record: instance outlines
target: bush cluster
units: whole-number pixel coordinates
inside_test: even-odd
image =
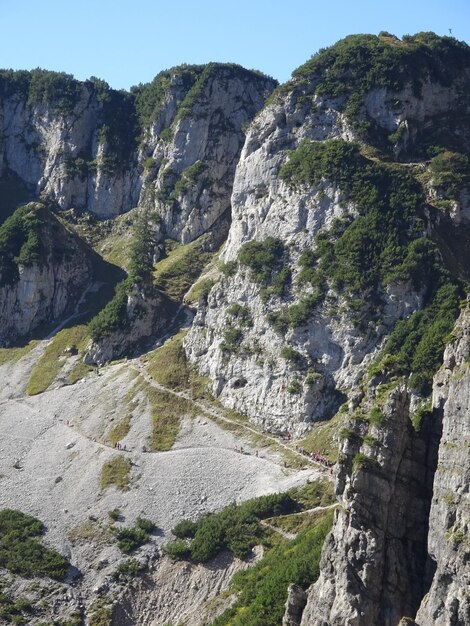
[[[65,577],[69,564],[59,553],[42,545],[38,539],[44,533],[44,528],[41,522],[33,517],[11,509],[0,510],[0,566],[14,573],[25,577],[38,576],[47,576],[61,581]]]
[[[290,282],[291,277],[291,273],[287,263],[287,252],[284,245],[280,239],[269,237],[262,241],[250,241],[243,245],[239,253],[238,259],[241,264],[249,267],[252,271],[252,275],[255,282],[262,287],[262,296],[266,298],[272,294],[282,297],[285,293]]]
[[[464,185],[470,183],[470,159],[465,155],[448,151],[443,151],[431,159],[430,164],[430,169],[432,176],[433,184],[444,194],[447,199],[458,199],[459,193]]]
[[[34,205],[26,205],[16,210],[0,227],[0,284],[11,284],[17,281],[19,277],[18,270],[19,265],[31,265],[40,261],[43,253],[40,236],[41,229],[45,224],[45,219],[42,211],[37,209]]]
[[[130,554],[150,540],[151,533],[155,530],[156,526],[151,520],[138,517],[135,526],[132,528],[120,528],[114,530],[118,543],[118,547],[126,554]]]
[[[38,68],[31,71],[0,70],[0,95],[21,94],[30,106],[39,103],[49,103],[57,113],[65,115],[70,114],[80,98],[81,92],[81,84],[71,75],[61,72],[48,71]]]
[[[426,395],[431,392],[432,377],[440,365],[445,345],[449,342],[451,333],[458,315],[461,292],[457,285],[449,283],[439,288],[429,305],[423,310],[417,311],[405,320],[400,320],[396,325],[384,347],[381,357],[371,368],[371,374],[382,372],[398,374],[411,374],[409,381],[409,386]]]
[[[133,277],[129,277],[117,284],[115,290],[115,295],[101,311],[90,321],[88,326],[91,337],[95,341],[100,341],[113,334],[114,332],[126,330],[130,327],[130,320],[127,314],[127,307],[128,297],[132,290],[134,283]]]
[[[184,520],[175,527],[172,532],[178,537],[177,541],[166,546],[166,552],[176,558],[189,558],[195,562],[205,562],[215,557],[221,551],[228,548],[236,557],[244,559],[249,555],[253,546],[259,542],[262,530],[259,524],[259,520],[268,517],[292,512],[297,506],[294,500],[287,494],[274,494],[247,501],[240,505],[230,505],[218,513],[208,515],[195,522]],[[183,539],[191,539],[189,544]]]

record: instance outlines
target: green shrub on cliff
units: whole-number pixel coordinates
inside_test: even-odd
[[[132,290],[134,282],[132,278],[128,278],[118,283],[115,289],[115,294],[111,301],[90,321],[88,328],[91,336],[94,341],[100,341],[118,331],[122,331],[127,330],[130,326],[130,320],[127,314],[127,307],[128,297]]]
[[[262,287],[262,296],[267,297],[272,294],[282,297],[286,290],[291,278],[290,270],[286,263],[287,257],[287,252],[284,245],[280,239],[269,237],[262,241],[250,241],[243,245],[239,253],[238,259],[241,264],[249,267],[252,271],[252,275],[255,282]]]

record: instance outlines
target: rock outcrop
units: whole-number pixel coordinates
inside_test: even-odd
[[[470,352],[470,313],[468,309],[463,312],[454,332],[455,340],[446,349],[443,366],[434,379],[432,409],[420,426],[419,432],[415,432],[408,417],[406,388],[399,388],[392,393],[384,409],[382,422],[372,427],[361,420],[353,423],[353,428],[346,432],[335,487],[342,508],[337,511],[333,529],[324,546],[320,578],[308,592],[308,600],[302,619],[302,626],[365,625],[397,626],[403,616],[420,626],[445,626],[470,624],[470,609],[467,592],[470,573],[468,562],[470,460],[468,449],[470,436],[468,414],[469,386],[468,356]]]
[[[37,70],[33,72],[5,73],[1,78],[0,117],[0,174],[14,172],[30,189],[35,197],[43,196],[51,199],[62,208],[73,208],[90,211],[101,217],[109,217],[128,210],[137,204],[140,186],[137,167],[128,167],[132,161],[132,143],[119,153],[108,136],[113,132],[123,132],[118,127],[122,119],[113,120],[113,113],[121,107],[132,116],[127,96],[108,89],[101,90],[91,80],[81,84],[69,77]],[[131,142],[131,134],[128,129],[122,138],[122,142]],[[106,105],[108,97],[115,100],[113,107]]]
[[[172,309],[161,294],[152,286],[140,283],[134,283],[127,291],[118,329],[113,328],[103,336],[92,340],[87,348],[84,359],[86,363],[100,366],[144,347],[146,341],[164,328],[171,318]]]
[[[229,208],[235,170],[245,138],[244,129],[263,105],[264,100],[277,84],[272,80],[234,65],[213,64],[194,68],[193,72],[183,69],[170,74],[164,101],[154,121],[147,130],[140,158],[144,160],[143,187],[139,203],[154,207],[159,217],[163,235],[187,243],[208,231]],[[191,86],[188,90],[188,73]]]
[[[433,396],[433,408],[442,420],[442,432],[437,469],[434,478],[433,494],[429,522],[428,549],[431,561],[430,569],[433,573],[432,584],[420,607],[415,622],[421,626],[433,625],[437,626],[466,625],[470,623],[470,600],[468,592],[470,585],[470,390],[470,311],[468,307],[462,314],[454,332],[454,340],[445,350],[443,366],[434,379]]]
[[[434,470],[434,460],[429,451],[429,427],[423,424],[419,432],[415,432],[409,418],[409,398],[405,387],[398,387],[390,396],[382,409],[381,423],[371,424],[363,420],[353,421],[350,429],[345,432],[336,483],[336,494],[342,506],[337,512],[332,532],[326,541],[322,558],[320,578],[309,593],[309,599],[302,618],[302,625],[322,626],[331,625],[370,625],[397,626],[402,616],[414,616],[424,592],[425,579],[427,520],[430,502],[429,475]]]
[[[65,314],[71,312],[77,303],[93,276],[91,253],[83,243],[63,226],[42,204],[30,204],[17,211],[2,229],[5,239],[2,243],[2,262],[0,272],[0,345],[9,345],[19,337],[28,334],[40,325],[58,320]],[[21,224],[33,225],[21,230]],[[9,225],[8,236],[4,228]]]

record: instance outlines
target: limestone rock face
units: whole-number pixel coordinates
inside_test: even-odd
[[[355,435],[349,436],[344,442],[336,480],[336,492],[342,507],[336,513],[332,531],[326,541],[322,556],[320,577],[309,591],[307,604],[302,619],[302,626],[370,625],[397,626],[402,616],[414,616],[424,591],[424,574],[426,562],[426,534],[430,495],[428,477],[433,468],[433,461],[429,451],[430,427],[422,427],[419,433],[415,433],[408,416],[409,399],[406,389],[402,387],[391,393],[383,411],[383,423],[369,428],[367,439],[363,423],[356,423],[354,427]]]
[[[320,577],[308,592],[308,601],[302,617],[302,626],[318,626],[378,624],[388,626],[406,623],[428,626],[466,625],[470,623],[470,608],[467,592],[470,580],[468,531],[469,521],[470,457],[468,449],[470,439],[469,422],[470,375],[468,365],[470,349],[470,313],[468,307],[462,314],[453,333],[455,338],[445,351],[444,365],[434,378],[432,415],[416,434],[408,418],[408,399],[404,387],[392,393],[385,408],[385,419],[366,434],[364,423],[356,422],[353,431],[344,442],[336,480],[336,493],[343,508],[337,511],[332,531],[326,541],[322,556]]]
[[[470,312],[467,308],[462,314],[454,332],[455,340],[445,351],[443,367],[434,378],[433,405],[442,417],[442,432],[437,469],[434,478],[433,494],[429,524],[428,549],[435,570],[429,591],[424,598],[415,621],[421,626],[433,625],[438,626],[465,625],[470,624],[470,600],[468,592],[470,585],[470,376],[468,360],[470,352]]]
[[[78,97],[71,111],[61,112],[50,102],[29,102],[23,93],[14,92],[0,99],[0,175],[10,170],[27,184],[34,196],[44,195],[53,200],[63,209],[73,208],[90,211],[101,217],[110,217],[128,210],[137,204],[140,185],[137,168],[107,168],[104,159],[108,154],[105,141],[100,138],[100,130],[104,124],[103,107],[91,82],[79,83]],[[77,159],[82,159],[82,170],[76,170]]]
[[[152,163],[144,175],[144,179],[140,202],[154,207],[160,217],[162,230],[166,236],[187,243],[207,231],[230,207],[230,198],[235,170],[245,138],[244,128],[261,108],[267,95],[274,89],[275,81],[235,67],[216,64],[210,64],[200,75],[196,84],[185,94],[181,77],[172,76],[167,98],[157,119],[148,131],[146,144],[141,150]],[[185,104],[190,96],[194,103],[189,107]]]
[[[41,260],[25,265],[18,264],[18,278],[8,281],[3,275],[0,281],[0,346],[10,345],[17,337],[26,335],[42,324],[60,319],[64,314],[72,312],[80,297],[92,279],[92,267],[90,253],[82,243],[68,231],[49,213],[43,208],[39,208],[43,221],[40,231],[40,237],[43,247]]]
[[[288,589],[288,595],[286,603],[286,610],[283,619],[282,626],[300,626],[302,615],[307,599],[306,593],[302,588],[295,584],[291,584]]]
[[[206,305],[201,307],[185,343],[188,356],[213,383],[213,392],[228,406],[248,415],[257,425],[276,431],[289,430],[298,435],[304,433],[310,422],[331,416],[339,405],[343,394],[356,387],[385,337],[399,318],[406,317],[421,306],[422,295],[406,284],[390,286],[382,294],[383,312],[381,324],[360,324],[361,315],[354,315],[338,297],[332,309],[331,303],[337,295],[331,292],[331,302],[317,308],[306,326],[280,332],[267,319],[287,305],[298,304],[308,292],[308,287],[295,287],[301,253],[312,247],[315,235],[329,228],[337,217],[357,216],[357,209],[332,180],[325,179],[316,185],[291,188],[279,176],[282,165],[287,162],[289,150],[296,148],[302,140],[354,139],[354,133],[336,100],[310,94],[308,108],[294,86],[261,111],[250,127],[235,175],[232,198],[232,224],[221,258],[227,263],[235,262],[243,245],[254,240],[263,241],[270,237],[280,239],[287,250],[285,266],[292,274],[292,286],[284,296],[271,295],[266,298],[246,267],[240,265],[234,275],[221,280],[210,293]],[[237,349],[230,352],[222,349],[227,325],[236,325],[231,312],[234,306],[247,307],[250,322],[242,329],[243,339]],[[287,345],[296,350],[305,364],[303,368],[281,357],[281,351]]]
[[[8,84],[0,92],[0,177],[12,171],[26,184],[34,196],[46,196],[64,209],[86,210],[102,218],[109,218],[142,204],[155,208],[160,216],[162,235],[186,242],[202,234],[229,208],[234,171],[244,140],[244,126],[250,122],[276,84],[274,80],[235,66],[213,64],[209,66],[195,66],[190,80],[177,68],[157,94],[162,103],[150,122],[139,120],[134,96],[107,89],[103,92],[91,81],[71,83],[76,92],[72,105],[65,108],[51,101],[36,101],[23,91]],[[135,139],[141,135],[140,145]]]

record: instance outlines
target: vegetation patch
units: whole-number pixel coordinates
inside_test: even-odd
[[[152,409],[152,419],[153,425],[150,446],[151,451],[169,451],[173,446],[179,433],[182,416],[194,416],[195,407],[192,402],[171,393],[162,391],[143,381],[140,388],[145,392]]]
[[[312,524],[310,528],[300,533],[295,540],[283,543],[273,549],[256,565],[235,575],[230,590],[238,595],[235,604],[214,621],[212,626],[278,626],[281,622],[284,614],[288,585],[295,583],[306,589],[318,578],[320,557],[324,541],[331,527],[333,515],[329,513]]]
[[[84,378],[91,372],[95,370],[94,367],[87,364],[80,358],[75,364],[68,374],[66,379],[67,383],[71,385]],[[83,349],[87,343],[83,343]]]
[[[81,90],[81,84],[71,75],[61,72],[48,71],[38,68],[31,71],[0,70],[0,93],[5,96],[15,94],[26,98],[28,105],[46,103],[51,106],[56,113],[64,115],[70,114],[80,98]]]
[[[104,526],[96,518],[86,519],[83,523],[74,527],[69,531],[68,536],[69,540],[74,543],[92,543],[98,546],[112,543],[112,537],[109,528]]]
[[[172,198],[176,200],[185,194],[188,189],[195,187],[198,181],[206,185],[210,182],[207,177],[201,178],[207,169],[207,165],[201,161],[198,160],[183,171],[176,183],[170,196]]]
[[[377,361],[370,368],[370,374],[384,373],[398,375],[411,373],[408,385],[426,395],[431,392],[432,377],[441,364],[443,351],[450,338],[459,311],[460,289],[452,284],[446,284],[439,288],[429,305],[423,310],[417,311],[405,320],[398,321]]]
[[[252,317],[248,306],[237,303],[234,303],[228,307],[227,312],[238,325],[244,327],[251,327],[253,324]]]
[[[431,159],[429,166],[433,184],[439,191],[445,199],[453,199],[458,200],[463,187],[470,183],[470,159],[465,155],[446,150],[441,152]]]
[[[137,85],[131,88],[131,92],[135,95],[136,108],[141,127],[146,128],[153,122],[157,120],[170,88],[174,79],[179,79],[182,83],[186,93],[190,90],[199,75],[202,71],[204,66],[200,65],[191,65],[184,64],[161,72],[149,83]]]
[[[119,528],[114,530],[120,550],[126,554],[130,554],[150,540],[151,533],[156,529],[156,525],[151,521],[147,519],[138,517],[135,526],[132,528]]]
[[[97,601],[92,607],[89,614],[88,619],[89,626],[111,626],[113,614],[113,610],[111,606],[107,606],[104,601]]]
[[[25,625],[29,623],[31,619],[31,613],[34,611],[30,601],[25,597],[20,596],[15,598],[13,596],[3,589],[1,581],[0,583],[0,621],[19,625]]]
[[[30,266],[43,260],[46,254],[41,238],[41,233],[46,226],[46,216],[44,206],[36,204],[29,204],[17,209],[0,227],[0,286],[15,284],[19,279],[19,266]]]
[[[127,415],[111,428],[108,433],[107,437],[113,446],[120,441],[128,434],[130,429],[132,416],[131,415]]]
[[[205,245],[207,237],[203,236],[190,243],[177,246],[169,252],[166,258],[165,258],[156,265],[154,276],[155,285],[173,301],[182,302],[183,297],[199,276],[204,268],[211,259],[214,253],[207,251]]]
[[[129,580],[134,578],[138,575],[145,570],[145,565],[137,560],[133,558],[120,562],[118,566],[116,572],[116,578],[121,579]]]
[[[288,494],[275,494],[246,501],[240,505],[232,504],[217,513],[211,514],[194,523],[187,520],[180,522],[172,531],[180,540],[175,548],[169,548],[168,553],[177,556],[174,552],[184,552],[182,539],[193,538],[186,548],[191,560],[198,563],[207,561],[213,558],[224,549],[230,550],[236,557],[244,559],[249,556],[253,547],[260,542],[263,532],[262,528],[259,523],[259,519],[290,512],[296,508],[297,504]]]
[[[287,345],[282,348],[280,352],[280,356],[294,366],[299,367],[303,364],[304,358],[298,351],[294,349],[290,346]]]
[[[422,403],[413,413],[410,417],[413,427],[416,432],[419,432],[424,419],[431,417],[433,409],[431,399],[429,401]]]
[[[185,299],[186,303],[193,307],[197,306],[201,298],[206,300],[212,288],[217,282],[216,278],[206,277],[208,278],[202,278],[196,282],[186,295]]]
[[[122,455],[117,455],[106,461],[102,468],[100,478],[100,486],[102,490],[114,485],[117,489],[126,490],[129,488],[129,475],[132,465],[131,460]]]
[[[371,471],[375,470],[380,469],[379,463],[374,459],[364,454],[364,453],[359,452],[354,456],[352,464],[353,471],[357,471],[361,470],[366,471]]]
[[[252,276],[254,280],[261,288],[261,294],[264,299],[268,298],[272,294],[282,297],[285,293],[290,283],[291,273],[287,263],[287,252],[284,245],[281,240],[272,237],[268,237],[263,241],[250,241],[243,245],[239,253],[238,259],[241,264],[250,268],[252,272]]]
[[[208,379],[199,375],[193,366],[189,363],[183,346],[183,342],[187,331],[180,331],[162,346],[146,357],[146,368],[150,375],[160,384],[172,390],[177,391],[190,390],[192,399],[208,398],[210,395],[207,389]]]
[[[243,332],[241,328],[235,327],[231,325],[227,325],[224,331],[223,336],[223,340],[220,344],[220,349],[225,353],[229,354],[233,353],[237,353],[239,349],[243,339]]]
[[[316,512],[308,511],[279,517],[269,518],[265,521],[274,528],[284,532],[296,535],[308,529],[325,517],[325,510],[320,510]]]
[[[331,461],[336,462],[338,458],[338,438],[340,430],[344,427],[347,413],[347,406],[345,410],[340,409],[332,419],[312,424],[311,429],[304,439],[299,442],[299,445],[308,452],[312,452],[321,454]]]
[[[24,345],[7,348],[0,348],[0,366],[8,362],[12,362],[14,363],[20,360],[24,356],[25,356],[35,347],[39,344],[39,340],[33,339],[28,341]]]
[[[118,331],[124,331],[130,329],[130,321],[127,312],[127,307],[128,297],[134,287],[134,282],[131,278],[127,278],[119,283],[115,289],[115,295],[108,303],[89,323],[88,328],[91,338],[95,341],[100,341]]]
[[[71,348],[75,349],[79,351],[83,350],[88,340],[87,326],[82,325],[68,327],[58,332],[46,347],[43,354],[33,368],[26,389],[28,395],[35,395],[43,392],[53,383],[62,367],[64,361],[66,349]],[[73,375],[71,373],[72,383],[78,372]],[[83,367],[88,371],[93,368]]]
[[[376,426],[380,425],[381,424],[385,421],[386,417],[383,412],[379,407],[375,406],[370,411],[368,417],[368,421],[372,424]]]
[[[0,510],[0,567],[7,569],[11,572],[25,577],[40,576],[48,576],[59,581],[65,577],[69,564],[59,553],[42,545],[38,538],[44,533],[44,527],[42,523],[33,517],[11,509]]]

